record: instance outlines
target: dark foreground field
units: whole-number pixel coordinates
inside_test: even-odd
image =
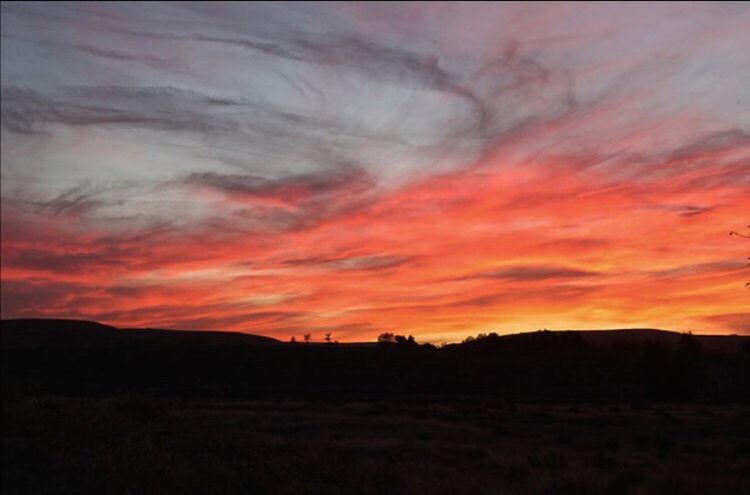
[[[71,493],[416,494],[750,494],[750,339],[746,337],[712,337],[646,330],[602,332],[541,332],[505,337],[491,336],[442,349],[410,343],[374,345],[286,344],[261,337],[227,334],[115,329],[88,322],[28,321],[2,322],[2,493]]]
[[[132,395],[99,400],[46,397],[26,398],[4,402],[3,493],[140,493],[397,494],[750,494],[750,408],[739,406],[674,405],[640,406],[568,404],[540,405],[502,403],[487,399],[447,399],[425,398],[395,401],[194,401],[149,399]]]

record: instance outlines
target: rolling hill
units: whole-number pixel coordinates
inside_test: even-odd
[[[46,391],[50,393],[101,396],[130,392],[167,396],[249,398],[273,395],[294,396],[324,394],[329,396],[426,394],[431,395],[482,395],[529,400],[682,400],[698,398],[707,400],[750,401],[750,337],[693,335],[650,329],[598,331],[542,331],[502,336],[494,335],[442,347],[414,344],[292,344],[261,336],[227,332],[144,329],[120,329],[88,321],[58,320],[4,320],[1,327],[3,383],[12,389]]]
[[[0,342],[3,349],[47,347],[95,346],[109,344],[115,345],[134,343],[190,343],[212,345],[251,344],[279,344],[279,341],[270,337],[234,332],[219,331],[181,330],[143,328],[118,328],[92,321],[61,319],[9,319],[0,321]]]

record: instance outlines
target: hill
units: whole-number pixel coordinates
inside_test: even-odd
[[[546,330],[503,335],[491,334],[490,339],[477,339],[460,345],[473,342],[481,342],[486,345],[493,341],[498,342],[523,342],[529,340],[537,339],[540,334],[554,335],[558,339],[563,340],[578,339],[599,346],[610,346],[639,345],[648,342],[672,346],[676,345],[687,334],[668,330],[645,328],[634,328],[632,329],[575,330]],[[750,336],[731,335],[689,334],[691,338],[707,349],[718,351],[731,351],[741,349],[742,345],[750,342]]]
[[[426,394],[431,395],[488,395],[515,400],[693,400],[750,401],[750,336],[699,336],[647,329],[604,331],[543,331],[503,336],[493,335],[440,348],[415,344],[289,344],[265,337],[234,333],[139,329],[118,329],[96,323],[61,320],[11,320],[2,322],[3,383],[21,390],[35,390],[63,394],[104,396],[126,392],[165,396],[252,398],[280,395],[290,397],[316,395],[339,396]]]
[[[234,332],[221,331],[179,330],[142,328],[118,328],[92,321],[63,319],[9,319],[0,321],[0,342],[3,349],[10,349],[44,347],[66,347],[116,345],[135,343],[190,343],[210,345],[247,344],[277,344],[281,342],[270,337]]]

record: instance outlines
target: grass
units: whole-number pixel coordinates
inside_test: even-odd
[[[573,494],[750,493],[750,463],[742,459],[750,439],[744,420],[749,415],[747,406],[675,405],[628,408],[581,404],[569,405],[512,404],[486,399],[451,399],[417,398],[397,401],[367,400],[262,401],[172,400],[127,395],[105,399],[17,396],[3,402],[2,493],[102,493],[125,494],[167,493],[328,494]]]

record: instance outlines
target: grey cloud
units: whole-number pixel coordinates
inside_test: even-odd
[[[400,266],[414,261],[414,257],[410,256],[376,255],[368,256],[336,257],[316,257],[302,258],[286,260],[284,264],[295,266],[316,266],[334,270],[345,271],[370,271],[383,270]]]
[[[127,259],[121,259],[101,252],[59,253],[37,249],[25,249],[20,251],[6,254],[8,263],[14,267],[48,271],[56,273],[79,273],[94,268],[111,268],[115,265],[121,265]]]
[[[643,208],[672,212],[683,217],[692,217],[704,214],[713,210],[715,206],[709,206],[685,204],[647,204]]]
[[[685,205],[682,205],[679,214],[686,217],[696,216],[707,212],[712,210],[714,208],[707,206]]]
[[[154,289],[163,290],[159,287],[153,286],[139,286],[119,285],[114,286],[106,288],[107,293],[115,297],[132,298],[137,299],[154,292]]]
[[[734,128],[707,134],[693,141],[668,152],[667,155],[669,159],[676,160],[689,160],[699,158],[712,152],[723,151],[744,147],[750,147],[750,132],[740,129]]]
[[[28,203],[32,205],[44,214],[55,216],[70,216],[77,217],[99,208],[119,203],[115,200],[108,200],[102,199],[101,191],[84,185],[78,185],[63,192],[57,196],[49,200],[39,201],[28,200]]]
[[[489,279],[495,279],[511,281],[536,281],[560,279],[573,279],[594,277],[600,275],[599,273],[585,270],[581,270],[562,266],[515,266],[507,268],[472,274],[457,278],[454,280]]]
[[[527,125],[530,121],[525,117],[512,124],[508,122],[519,118],[520,104],[539,97],[540,88],[562,76],[564,86],[570,85],[568,75],[554,74],[532,58],[519,55],[519,43],[510,43],[502,57],[479,68],[473,75],[473,81],[465,81],[466,77],[441,66],[439,56],[429,53],[421,53],[391,46],[353,35],[339,37],[325,36],[314,37],[310,34],[305,38],[280,42],[265,42],[239,38],[226,38],[196,34],[185,35],[133,32],[129,34],[169,40],[192,40],[232,45],[273,56],[322,67],[337,68],[358,73],[369,79],[453,95],[466,103],[475,118],[470,122],[456,122],[452,137],[472,137],[482,141],[496,139],[499,135],[522,122]],[[567,107],[573,104],[568,88],[559,97]]]
[[[169,242],[170,236],[176,231],[171,223],[156,224],[137,229],[128,229],[121,233],[77,238],[68,233],[62,233],[57,230],[48,230],[41,226],[15,219],[3,220],[3,226],[19,232],[13,235],[14,243],[4,244],[2,251],[3,264],[26,269],[63,274],[87,273],[94,272],[122,273],[131,270],[142,270],[165,265],[170,262],[178,262],[186,258],[195,259],[199,257],[196,253],[172,248]],[[165,250],[165,244],[169,253],[161,257],[155,255],[158,250]],[[29,247],[29,243],[36,247]]]
[[[657,149],[651,153],[640,152],[619,153],[611,158],[610,165],[627,172],[627,178],[632,178],[636,182],[654,180],[663,181],[684,176],[686,180],[676,180],[670,187],[675,190],[701,190],[743,184],[750,184],[750,176],[747,172],[750,155],[750,134],[741,128],[731,128],[718,132],[710,132],[698,135],[679,146],[666,149]],[[699,209],[710,208],[699,205],[676,205],[673,210],[685,217],[702,213]]]
[[[325,83],[314,79],[316,67],[328,74],[354,74],[362,77],[358,84],[387,83],[414,90],[417,98],[425,92],[438,92],[453,96],[459,107],[446,103],[447,114],[441,119],[420,119],[413,135],[408,132],[387,132],[361,124],[356,118],[322,117],[319,109],[294,110],[240,97],[213,96],[172,88],[107,87],[77,88],[65,95],[52,95],[19,88],[4,88],[2,126],[14,133],[41,133],[46,123],[74,126],[117,125],[176,132],[198,133],[210,139],[200,145],[203,149],[236,147],[235,152],[214,152],[217,161],[247,161],[246,171],[269,167],[264,162],[282,162],[278,167],[308,169],[341,161],[355,160],[363,162],[380,154],[389,154],[385,160],[401,161],[455,167],[458,160],[473,162],[494,148],[551,119],[559,119],[571,106],[568,75],[549,69],[523,51],[520,43],[510,42],[499,58],[483,66],[478,60],[452,61],[428,50],[403,48],[391,43],[346,32],[317,33],[283,25],[273,33],[259,31],[257,25],[240,33],[214,26],[206,33],[190,32],[190,27],[163,22],[164,32],[131,27],[109,23],[94,29],[114,35],[165,41],[190,41],[236,47],[291,63],[296,68],[283,71],[268,60],[259,63],[312,99],[336,99]],[[78,50],[105,58],[128,60],[142,54],[76,44]],[[375,114],[378,101],[377,96],[372,103]],[[201,17],[210,14],[198,8]]]
[[[279,175],[298,175],[300,170],[322,168],[330,169],[349,161],[363,150],[401,149],[408,145],[394,135],[380,131],[371,132],[356,125],[350,125],[333,117],[316,117],[245,97],[219,96],[171,87],[141,87],[107,86],[75,87],[53,94],[45,94],[38,91],[10,86],[2,89],[2,127],[17,134],[42,134],[48,124],[60,124],[74,127],[95,126],[118,126],[197,135],[203,138],[199,144],[191,146],[175,144],[184,147],[192,154],[201,155],[246,171],[264,170],[267,175],[273,169]],[[221,177],[213,172],[206,172],[201,178],[199,173],[192,178],[196,181],[214,182],[217,187],[227,186],[233,181],[238,188],[253,189],[251,177]],[[311,186],[317,187],[315,181],[327,182],[335,179],[322,177],[312,180]],[[160,138],[157,144],[171,146],[170,141]]]
[[[297,202],[341,192],[358,193],[374,187],[375,183],[373,177],[360,168],[350,165],[341,165],[320,172],[288,176],[280,179],[268,179],[260,176],[244,174],[223,174],[212,172],[194,173],[182,180],[184,184],[195,187],[211,189],[225,194],[251,198],[251,197],[268,198],[272,197],[291,202]]]
[[[580,237],[572,237],[570,238],[563,238],[545,242],[539,245],[544,247],[567,248],[586,249],[601,248],[605,248],[611,245],[612,241],[607,239],[590,237],[592,238]]]
[[[10,280],[4,279],[0,282],[0,295],[2,299],[2,314],[3,318],[38,316],[52,316],[75,317],[82,316],[77,309],[83,307],[97,299],[99,289],[83,284],[71,282],[53,282],[43,279]]]
[[[385,45],[374,41],[352,35],[343,36],[315,35],[308,33],[301,38],[271,41],[241,37],[220,36],[195,33],[162,33],[112,28],[112,32],[143,38],[148,38],[169,41],[189,41],[213,43],[239,47],[255,52],[296,62],[300,62],[329,67],[339,67],[358,72],[381,81],[420,86],[420,87],[453,94],[472,99],[467,90],[459,89],[459,77],[440,67],[437,56]],[[290,32],[285,36],[299,36]]]
[[[101,58],[125,62],[136,62],[152,68],[175,68],[186,69],[183,64],[173,59],[165,58],[150,54],[129,52],[113,49],[109,49],[86,45],[78,44],[71,44],[70,47],[85,53]]]
[[[177,230],[173,221],[166,220],[154,223],[146,227],[129,232],[123,235],[105,236],[99,238],[97,243],[105,245],[125,245],[138,244],[147,241],[154,241],[163,236],[165,236]]]
[[[219,230],[253,233],[303,230],[344,214],[350,214],[366,208],[378,199],[379,194],[375,178],[361,167],[345,164],[312,173],[291,175],[276,179],[271,179],[249,174],[221,174],[212,172],[196,173],[174,180],[174,185],[213,191],[236,201],[242,207],[233,211],[233,221],[229,222],[224,218],[216,218],[209,224]]]
[[[280,34],[273,40],[191,33],[166,33],[116,28],[107,28],[111,32],[142,38],[170,41],[192,41],[235,46],[257,53],[331,71],[344,71],[360,75],[368,81],[377,81],[425,91],[434,91],[451,95],[464,102],[470,118],[455,112],[451,122],[445,122],[438,139],[422,150],[437,159],[459,144],[479,156],[498,144],[498,140],[510,138],[532,126],[558,118],[575,104],[571,91],[570,77],[565,72],[555,73],[527,55],[522,55],[517,41],[509,43],[502,56],[491,62],[468,70],[441,61],[439,56],[432,53],[408,50],[351,34],[335,36],[287,31]],[[291,78],[282,71],[275,72],[303,93],[323,95],[328,90],[308,81],[303,71]],[[478,61],[471,61],[468,66],[477,65]]]
[[[42,132],[44,124],[51,123],[71,126],[118,125],[127,125],[171,131],[188,131],[205,133],[234,131],[237,127],[228,119],[218,119],[204,108],[214,102],[198,94],[172,88],[130,88],[122,87],[74,88],[66,95],[48,96],[34,90],[9,87],[2,89],[2,126],[15,133],[29,134]]]
[[[161,305],[141,306],[126,310],[111,311],[103,310],[83,310],[82,308],[93,307],[97,308],[106,307],[106,302],[114,297],[133,295],[148,288],[113,287],[111,290],[104,287],[72,282],[53,282],[40,278],[20,280],[1,280],[0,285],[0,293],[3,303],[3,318],[28,317],[55,317],[92,319],[103,322],[114,321],[135,321],[147,319],[156,327],[199,328],[220,329],[225,326],[232,326],[243,323],[261,327],[275,326],[296,321],[305,314],[297,312],[271,311],[252,311],[234,312],[230,315],[217,317],[201,314],[203,307],[190,310],[191,317],[185,317],[187,307],[183,305]],[[219,303],[211,308],[222,309],[225,305]]]
[[[727,273],[742,270],[747,267],[747,263],[739,260],[722,260],[722,261],[685,265],[667,269],[651,272],[650,275],[657,278],[677,278],[711,274]]]
[[[141,53],[77,43],[68,43],[60,41],[52,41],[33,39],[17,36],[2,34],[0,37],[5,38],[19,40],[28,43],[39,45],[55,47],[66,47],[87,54],[104,59],[127,62],[137,62],[151,67],[158,68],[171,67],[175,65],[174,60],[146,53]]]

